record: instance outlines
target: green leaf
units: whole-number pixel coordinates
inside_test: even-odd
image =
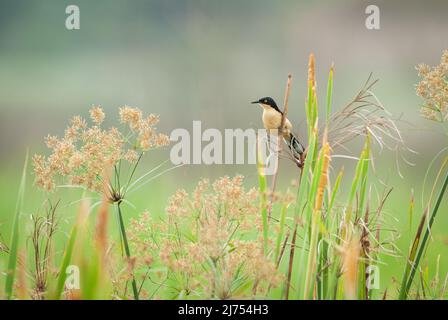
[[[19,240],[20,233],[19,224],[19,220],[21,212],[23,205],[26,182],[26,174],[28,163],[28,156],[29,154],[27,150],[20,184],[18,194],[16,205],[13,227],[10,243],[10,249],[9,256],[7,273],[5,285],[5,291],[7,299],[9,300],[12,298],[15,273],[16,269]]]

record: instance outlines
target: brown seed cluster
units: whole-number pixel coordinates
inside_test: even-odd
[[[135,162],[140,154],[152,148],[166,145],[170,142],[168,136],[156,132],[155,126],[159,121],[158,116],[150,115],[144,119],[141,110],[126,106],[119,109],[120,121],[128,125],[132,133],[124,135],[117,128],[113,127],[106,129],[101,127],[106,115],[100,106],[93,106],[90,111],[91,127],[83,117],[75,116],[67,128],[63,137],[47,136],[46,141],[47,146],[52,152],[49,156],[37,155],[33,157],[35,180],[37,186],[49,191],[55,188],[58,179],[72,185],[80,185],[95,191],[102,191],[103,187],[102,177],[106,169],[114,166],[121,160],[125,160],[131,163]]]
[[[442,55],[439,66],[431,67],[425,64],[421,64],[416,67],[418,71],[419,75],[422,79],[416,86],[416,92],[424,101],[421,111],[423,117],[427,119],[442,122],[448,120],[448,50],[445,50]]]
[[[233,178],[223,177],[212,183],[205,179],[200,181],[194,191],[190,194],[180,189],[170,200],[166,210],[168,218],[164,223],[156,223],[146,214],[131,223],[131,241],[144,261],[154,261],[154,267],[160,266],[167,267],[173,279],[184,279],[178,283],[178,291],[199,293],[208,297],[224,299],[234,297],[236,289],[240,284],[237,279],[244,279],[254,285],[253,291],[272,285],[277,285],[281,280],[281,276],[277,271],[274,263],[264,254],[261,236],[262,224],[257,189],[244,190],[242,175]]]

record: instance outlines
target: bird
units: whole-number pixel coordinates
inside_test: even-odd
[[[280,130],[282,123],[283,113],[278,107],[276,103],[273,98],[269,97],[264,97],[260,99],[250,103],[257,104],[264,109],[263,110],[262,119],[264,127],[270,134],[277,135],[277,132],[280,131],[283,137],[284,141],[290,150],[298,166],[302,168],[305,153],[305,149],[298,139],[296,135],[292,132],[292,125],[289,119],[285,118],[283,128]]]

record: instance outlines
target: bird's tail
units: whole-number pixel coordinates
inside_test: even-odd
[[[301,166],[304,156],[305,149],[303,146],[299,141],[297,137],[291,132],[290,132],[288,137],[285,137],[285,142],[292,153],[292,154]]]

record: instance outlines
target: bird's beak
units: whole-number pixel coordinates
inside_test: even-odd
[[[258,101],[255,101],[251,102],[251,104],[258,104],[260,102]]]

